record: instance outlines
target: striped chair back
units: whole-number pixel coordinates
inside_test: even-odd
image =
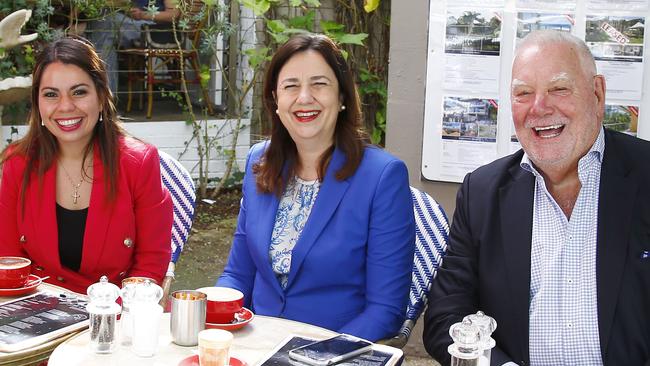
[[[168,154],[159,150],[161,175],[163,183],[170,193],[173,204],[173,218],[171,246],[172,250],[171,262],[176,263],[188,238],[190,231],[194,214],[196,196],[194,183],[189,172],[185,169],[181,163]]]
[[[415,188],[411,187],[411,191],[416,225],[415,252],[410,291],[406,317],[408,321],[415,323],[425,308],[427,303],[429,293],[433,280],[446,252],[449,238],[449,226],[447,218],[442,208],[430,195]],[[408,339],[413,326],[402,329]]]
[[[412,279],[409,296],[409,301],[406,311],[406,318],[398,333],[391,338],[379,340],[378,343],[400,348],[405,346],[417,321],[427,304],[429,292],[434,278],[446,252],[449,238],[449,227],[447,218],[441,206],[428,194],[412,187],[411,191],[416,227],[414,261],[412,271]]]

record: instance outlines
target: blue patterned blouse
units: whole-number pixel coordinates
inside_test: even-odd
[[[285,289],[287,285],[289,272],[291,267],[291,259],[292,251],[299,238],[308,219],[318,193],[320,186],[320,180],[306,181],[296,177],[289,182],[281,198],[277,212],[269,251],[269,255],[272,268],[278,279],[282,288]]]

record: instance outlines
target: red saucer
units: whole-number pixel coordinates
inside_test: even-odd
[[[252,321],[254,317],[252,311],[244,307],[240,312],[237,319],[232,323],[224,324],[214,323],[210,323],[206,322],[206,329],[221,329],[230,331],[237,330],[243,327]],[[230,366],[235,366],[234,364]]]
[[[192,355],[182,360],[178,365],[179,366],[200,366],[199,362],[199,358],[198,355]],[[229,366],[247,366],[247,363],[238,359],[234,357],[230,357]]]
[[[17,288],[9,289],[0,289],[0,296],[5,297],[25,295],[32,292],[42,283],[42,279],[34,274],[30,274],[27,282],[32,282],[29,286]]]

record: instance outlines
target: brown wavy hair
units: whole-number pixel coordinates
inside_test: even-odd
[[[2,153],[0,160],[0,165],[15,155],[22,156],[26,159],[26,168],[23,174],[22,185],[20,196],[21,202],[24,208],[24,195],[31,178],[35,172],[40,184],[45,173],[56,160],[59,153],[58,143],[55,137],[46,127],[41,125],[41,120],[39,106],[39,92],[42,76],[47,66],[56,62],[77,66],[88,74],[92,80],[97,91],[102,108],[101,114],[103,121],[96,124],[90,142],[85,148],[83,159],[84,164],[91,152],[94,142],[98,146],[100,158],[105,170],[104,179],[107,189],[109,202],[117,196],[118,152],[119,137],[127,135],[119,120],[111,92],[108,86],[108,78],[104,62],[100,58],[91,43],[82,37],[70,36],[61,38],[49,44],[38,54],[32,76],[31,107],[28,116],[29,129],[25,136],[9,145]]]
[[[273,193],[280,196],[285,188],[287,181],[295,175],[297,160],[297,149],[295,143],[275,112],[277,105],[274,95],[277,88],[278,75],[288,60],[296,54],[310,50],[318,52],[332,69],[338,81],[342,102],[346,108],[338,114],[334,135],[334,144],[322,154],[318,166],[318,178],[322,181],[335,147],[341,150],[345,156],[345,163],[335,174],[336,180],[343,180],[353,175],[362,160],[364,148],[370,142],[362,127],[360,101],[355,83],[355,78],[340,49],[331,39],[323,35],[305,33],[295,35],[279,48],[271,59],[265,75],[263,97],[265,109],[272,121],[270,143],[261,160],[253,165],[258,190],[265,193]],[[284,175],[285,163],[287,171]]]

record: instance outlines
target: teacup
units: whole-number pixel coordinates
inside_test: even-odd
[[[235,318],[235,314],[240,312],[242,309],[244,301],[244,297],[243,293],[235,289],[224,287],[205,287],[197,289],[197,291],[207,294],[206,312],[206,320],[209,323],[224,324],[232,323]]]
[[[19,288],[24,286],[28,279],[31,269],[31,260],[21,257],[15,257],[5,256],[0,258],[0,288],[5,289]]]

